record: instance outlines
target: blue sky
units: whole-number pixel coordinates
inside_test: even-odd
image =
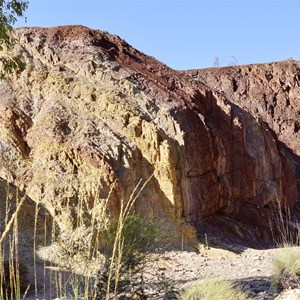
[[[29,7],[26,13],[27,23],[20,19],[15,26],[40,26],[44,27],[61,25],[80,24],[96,29],[101,29],[120,36],[133,46],[143,52],[154,57],[175,69],[192,69],[209,67],[213,66],[216,57],[218,57],[220,66],[226,66],[234,63],[241,64],[259,63],[283,60],[289,58],[300,59],[300,27],[298,23],[300,11],[300,1],[278,0],[237,0],[233,1],[221,0],[204,1],[200,0],[111,0],[51,0],[29,0]]]

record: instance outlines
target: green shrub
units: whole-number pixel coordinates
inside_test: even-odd
[[[284,247],[277,252],[274,256],[272,262],[274,274],[273,277],[273,284],[280,289],[293,288],[300,288],[300,249],[296,247]]]
[[[180,300],[220,300],[229,299],[240,300],[244,300],[248,299],[248,296],[237,288],[235,287],[229,282],[225,280],[217,279],[204,279],[193,284],[186,288],[181,295]]]
[[[123,293],[129,293],[132,297],[136,292],[140,293],[143,288],[143,269],[149,253],[159,247],[166,246],[172,241],[172,230],[169,224],[163,219],[153,219],[141,216],[139,214],[127,212],[129,214],[120,214],[119,218],[108,225],[107,233],[103,235],[106,239],[106,243],[104,251],[106,259],[106,264],[98,273],[93,294],[94,299],[117,299]]]
[[[129,269],[132,273],[138,271],[141,266],[144,262],[148,253],[155,250],[156,247],[166,246],[171,239],[171,234],[165,222],[156,219],[150,220],[146,217],[143,217],[137,214],[129,214],[126,218],[122,230],[121,237],[123,245],[121,259],[121,273],[127,272]],[[113,247],[118,228],[118,221],[114,221],[109,227],[107,234],[107,239],[106,254],[108,258],[112,256]]]

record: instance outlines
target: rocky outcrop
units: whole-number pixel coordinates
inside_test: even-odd
[[[300,194],[300,161],[299,157],[300,153],[300,103],[299,98],[300,86],[299,82],[300,78],[300,66],[298,62],[293,60],[264,64],[241,66],[237,66],[222,68],[215,68],[200,70],[192,70],[187,72],[194,80],[198,81],[223,94],[234,103],[248,112],[261,122],[263,122],[272,130],[274,135],[278,138],[280,151],[285,156],[293,167],[298,183],[298,199]]]
[[[108,197],[111,213],[117,213],[122,200],[128,200],[139,180],[146,180],[153,174],[152,178],[139,195],[135,209],[151,215],[162,216],[192,224],[198,224],[204,219],[217,213],[254,224],[261,228],[267,223],[267,215],[280,204],[294,208],[297,197],[295,164],[284,151],[273,127],[239,103],[235,103],[230,94],[221,93],[219,88],[211,88],[209,82],[203,83],[197,79],[201,71],[192,74],[175,71],[134,49],[118,37],[79,26],[67,26],[52,28],[24,28],[16,30],[20,43],[13,51],[25,61],[25,68],[1,83],[0,122],[0,176],[18,187],[35,201],[43,203],[63,230],[71,230],[74,225],[74,214],[80,214],[88,220]],[[290,85],[289,95],[295,95],[292,112],[297,113],[297,90]],[[287,147],[297,153],[288,143]]]
[[[300,109],[299,105],[300,81],[300,73],[299,62],[292,60],[274,63],[220,68],[214,68],[201,70],[187,71],[194,79],[206,84],[211,88],[219,91],[223,93],[232,101],[256,117],[267,123],[270,128],[274,131],[279,140],[283,143],[297,155],[300,155]]]

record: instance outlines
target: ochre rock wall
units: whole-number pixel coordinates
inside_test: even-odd
[[[108,198],[111,212],[117,214],[122,200],[128,200],[138,181],[154,175],[137,200],[136,209],[148,215],[166,216],[171,219],[197,224],[207,217],[220,213],[238,218],[242,215],[245,222],[256,224],[267,211],[277,207],[278,203],[294,208],[297,197],[296,167],[292,160],[283,151],[278,141],[276,129],[240,104],[231,102],[231,94],[221,93],[219,88],[210,88],[209,84],[200,82],[198,78],[206,74],[177,72],[134,49],[118,37],[79,26],[66,26],[53,28],[23,28],[16,31],[21,43],[14,48],[15,53],[24,59],[26,66],[22,71],[8,77],[0,86],[0,177],[17,186],[35,201],[43,203],[63,230],[73,229],[75,213],[91,217],[96,206]],[[287,143],[287,147],[298,153],[291,145]],[[293,111],[299,112],[299,104]]]

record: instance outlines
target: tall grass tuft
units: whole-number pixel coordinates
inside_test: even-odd
[[[283,247],[282,249],[278,250],[275,254],[272,259],[273,271],[272,281],[274,286],[281,290],[291,288],[300,288],[300,251],[299,247]]]
[[[124,265],[122,259],[124,251],[125,244],[124,229],[128,220],[131,211],[142,190],[144,189],[151,179],[152,179],[153,175],[151,175],[143,184],[141,179],[132,193],[129,200],[125,205],[122,200],[121,205],[120,213],[119,215],[113,243],[111,253],[109,260],[108,274],[107,285],[106,289],[105,300],[110,300],[111,285],[113,280],[114,294],[114,299],[117,299],[118,287],[122,269]]]
[[[153,176],[153,175],[146,180],[140,180],[127,201],[121,201],[120,211],[117,217],[112,218],[108,210],[108,204],[114,185],[112,185],[107,199],[100,199],[97,187],[93,196],[79,193],[78,198],[78,211],[73,220],[73,229],[67,232],[61,232],[55,218],[50,220],[46,215],[41,222],[42,206],[39,202],[35,206],[31,221],[32,229],[32,249],[33,279],[32,286],[29,291],[29,282],[27,278],[27,263],[21,260],[19,255],[20,247],[19,240],[20,236],[19,215],[26,199],[25,195],[21,197],[17,193],[15,201],[7,193],[4,217],[0,216],[0,220],[3,225],[0,237],[0,299],[22,299],[29,293],[36,298],[53,298],[82,300],[99,299],[104,300],[117,299],[127,286],[142,289],[143,279],[142,274],[148,253],[157,247],[170,242],[172,238],[170,225],[159,219],[149,219],[134,212],[135,203]],[[73,204],[69,198],[65,209],[70,209]],[[37,268],[43,268],[43,278],[38,278],[42,271]],[[94,198],[93,203],[89,203],[90,198]]]
[[[287,288],[296,288],[300,287],[300,248],[299,250],[300,242],[300,225],[298,221],[294,219],[288,207],[282,207],[279,199],[277,202],[278,209],[278,213],[272,222],[270,222],[270,226],[275,244],[279,248],[273,256],[272,261],[273,271],[272,282],[274,286],[280,290]]]
[[[284,208],[278,198],[277,203],[277,208],[276,213],[270,221],[269,219],[269,224],[275,245],[278,247],[283,247],[300,246],[300,225],[297,219],[293,218],[289,206],[288,208],[286,204]]]
[[[204,279],[193,284],[186,288],[182,293],[179,300],[218,300],[225,299],[244,300],[249,299],[247,295],[238,288],[234,286],[229,282],[224,280],[218,279]]]
[[[18,216],[26,198],[24,195],[20,200],[19,194],[16,192],[15,203],[11,203],[11,196],[9,193],[9,186],[7,186],[7,191],[5,207],[5,213],[4,222],[1,220],[1,229],[2,231],[0,239],[0,295],[0,299],[21,299],[25,297],[29,287],[29,282],[27,277],[28,273],[27,266],[19,258],[19,235]],[[15,206],[14,212],[11,207]]]

